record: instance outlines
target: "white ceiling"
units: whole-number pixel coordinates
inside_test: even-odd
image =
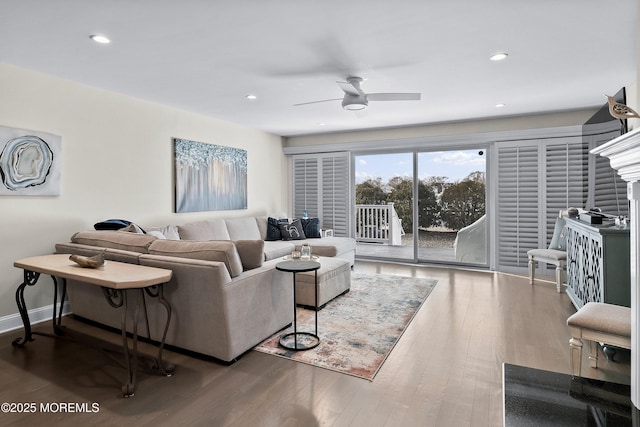
[[[636,82],[637,0],[314,0],[0,0],[0,61],[112,91],[285,136],[454,121],[594,107],[605,103],[604,93],[612,94],[622,87]],[[365,92],[422,92],[422,101],[372,102],[364,112],[344,111],[338,101],[296,107],[292,104],[343,97],[335,81],[358,75],[368,80],[361,85]],[[98,32],[112,39],[110,45],[98,45],[87,37]],[[507,61],[490,62],[489,55],[503,51],[510,53]],[[251,92],[259,99],[251,102],[244,97]],[[495,108],[496,103],[506,103],[506,108]]]

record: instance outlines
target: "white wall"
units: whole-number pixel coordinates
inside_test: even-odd
[[[286,163],[279,136],[140,100],[0,63],[0,126],[53,133],[62,137],[62,160],[61,195],[57,197],[34,197],[0,196],[0,317],[16,314],[15,291],[22,278],[22,271],[13,267],[13,261],[24,257],[52,253],[56,242],[68,241],[73,232],[92,228],[94,223],[107,218],[125,218],[144,226],[179,224],[205,218],[260,215],[286,210],[287,202]],[[248,150],[248,209],[242,210],[179,214],[173,213],[173,175],[172,140],[173,136]],[[52,304],[51,278],[43,277],[37,286],[26,290],[27,305],[30,309]]]

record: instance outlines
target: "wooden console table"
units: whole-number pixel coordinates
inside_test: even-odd
[[[615,226],[609,222],[602,225],[592,225],[576,219],[567,218],[566,222],[568,230],[567,243],[567,293],[577,310],[588,302],[601,302],[615,304],[629,307],[631,286],[630,275],[630,235],[628,226]]]
[[[16,302],[24,325],[25,335],[13,341],[13,346],[21,348],[28,342],[33,340],[31,326],[24,297],[25,288],[36,284],[41,273],[52,276],[54,284],[53,327],[55,335],[64,335],[61,326],[62,309],[66,293],[66,280],[75,280],[82,283],[101,286],[108,303],[115,308],[124,307],[121,328],[124,358],[128,371],[127,379],[122,388],[123,396],[129,397],[134,395],[136,374],[138,360],[137,345],[137,325],[141,302],[145,293],[151,297],[157,297],[159,302],[164,306],[167,312],[167,319],[163,335],[159,347],[158,355],[154,362],[154,369],[167,376],[173,375],[174,367],[163,365],[162,352],[171,316],[171,307],[163,296],[163,284],[171,279],[172,271],[164,269],[112,261],[106,261],[104,266],[94,269],[81,267],[69,259],[69,254],[53,254],[22,259],[14,262],[14,266],[24,270],[24,279],[16,291]],[[127,336],[127,311],[129,295],[127,291],[131,291],[135,297],[135,311],[132,328],[132,358],[129,354],[129,344]],[[62,292],[59,311],[57,307],[58,289],[58,278],[62,280]]]

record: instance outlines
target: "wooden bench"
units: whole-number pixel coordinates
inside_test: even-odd
[[[597,368],[598,355],[597,344],[602,343],[626,349],[631,349],[631,308],[605,303],[589,302],[566,320],[571,332],[570,347],[570,356],[573,375],[580,376],[581,368],[583,340],[589,341],[589,360],[592,368]]]

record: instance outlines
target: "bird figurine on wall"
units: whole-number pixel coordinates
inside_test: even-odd
[[[640,118],[639,114],[631,108],[624,104],[618,102],[611,96],[605,94],[608,100],[609,111],[612,116],[619,119],[624,133],[625,126],[624,119],[635,118]]]
[[[615,100],[612,96],[604,95],[608,98],[609,111],[612,116],[619,119],[640,118],[640,116],[633,109],[629,107],[624,104],[617,102]]]
[[[618,102],[611,96],[604,94],[607,98],[607,102],[609,103],[609,114],[610,114],[617,119],[620,120],[621,133],[625,133],[627,127],[624,121],[626,119],[634,119],[632,118],[640,119],[640,115],[633,110],[633,108],[627,106],[620,102]]]

